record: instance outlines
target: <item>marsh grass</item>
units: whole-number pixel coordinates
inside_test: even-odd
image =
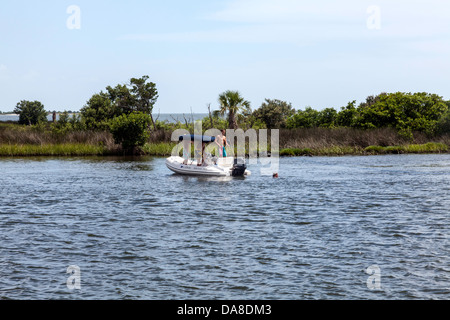
[[[176,143],[167,143],[161,142],[159,143],[147,143],[143,148],[143,152],[148,155],[166,157],[171,156],[173,148],[176,146]]]
[[[0,147],[0,156],[8,157],[27,156],[91,156],[106,155],[111,153],[104,147],[86,144],[63,144],[27,145],[6,145],[2,144]]]
[[[328,147],[321,149],[316,150],[314,151],[314,155],[321,156],[336,156],[355,155],[360,155],[364,154],[364,150],[363,149],[359,147],[345,146],[331,146],[333,147]]]
[[[361,130],[349,128],[302,128],[289,130],[288,129],[280,130],[280,148],[296,148],[301,149],[308,148],[316,150],[330,148],[335,148],[339,146],[366,148],[373,145],[388,146],[397,145],[402,145],[409,142],[397,133],[394,129],[388,128],[368,130]],[[422,141],[423,137],[417,137]]]
[[[442,143],[436,143],[430,142],[425,144],[412,144],[401,146],[390,146],[386,147],[376,146],[370,146],[365,149],[365,152],[369,154],[406,154],[404,153],[412,154],[435,153],[445,153],[449,152],[449,145]]]
[[[112,135],[108,132],[80,131],[73,131],[62,134],[50,131],[47,126],[23,126],[12,123],[0,123],[0,156],[78,156],[105,155],[120,154],[120,147],[114,143]]]
[[[4,123],[0,123],[0,144],[23,145],[34,145],[57,144],[83,144],[102,145],[108,147],[114,147],[114,140],[111,133],[104,131],[71,131],[64,134],[54,132],[38,126],[21,126],[16,124]]]
[[[291,157],[300,156],[312,156],[314,153],[312,149],[307,148],[303,149],[293,148],[287,148],[280,151],[280,156],[293,156]]]
[[[431,143],[430,138],[423,134],[415,133],[413,140],[408,140],[398,134],[394,129],[388,128],[368,130],[361,130],[349,128],[304,128],[291,130],[285,129],[280,130],[280,156],[333,156],[411,153],[438,153],[449,152],[450,134],[435,137]],[[15,123],[0,123],[0,156],[31,156],[40,155],[44,156],[103,155],[122,155],[123,151],[120,146],[115,144],[112,134],[106,131],[71,131],[63,134],[54,132],[47,126],[22,126]],[[177,143],[171,141],[172,132],[168,130],[159,130],[152,133],[148,142],[142,149],[142,154],[165,157],[170,156]],[[249,150],[249,144],[247,140],[245,151],[247,156],[256,152],[260,155],[271,152],[271,145],[267,144],[267,149],[255,149]],[[228,149],[228,153],[238,155],[238,150],[236,146],[232,149]],[[270,142],[270,130],[268,140]],[[209,151],[214,155],[215,151]]]
[[[450,138],[449,134],[434,138],[435,142],[430,142],[430,138],[423,134],[415,132],[413,140],[409,140],[399,135],[397,131],[391,128],[387,128],[368,130],[361,130],[349,128],[337,128],[333,129],[321,128],[311,128],[308,129],[280,130],[280,146],[282,149],[279,155],[286,156],[300,156],[304,155],[325,156],[359,155],[376,154],[426,153],[444,153],[449,151]]]

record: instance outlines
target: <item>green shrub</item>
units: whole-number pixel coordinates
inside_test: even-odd
[[[440,96],[423,92],[415,93],[407,93],[397,92],[395,93],[383,93],[375,97],[371,96],[367,98],[366,102],[361,104],[357,110],[358,115],[355,123],[356,127],[367,129],[368,128],[376,128],[389,127],[396,128],[402,137],[412,140],[414,131],[423,132],[431,136],[437,132],[438,128],[438,123],[448,109],[446,102]],[[399,150],[392,149],[393,153]]]
[[[442,116],[438,123],[437,133],[442,135],[446,134],[450,134],[450,107],[447,112]],[[449,104],[450,106],[450,102],[446,102]]]
[[[22,100],[16,106],[14,112],[19,115],[19,124],[28,125],[35,125],[41,122],[47,122],[47,113],[44,108],[44,106],[41,102],[37,101],[32,101],[34,102]]]
[[[74,114],[70,118],[68,111],[64,111],[64,112],[60,114],[58,121],[50,125],[51,131],[55,134],[63,136],[70,132],[77,131],[86,131],[86,126],[80,115]]]
[[[144,146],[149,138],[149,127],[151,123],[150,115],[139,112],[134,112],[136,113],[124,114],[112,119],[109,124],[110,130],[114,138],[116,144],[121,144],[123,150],[127,153],[135,153]]]

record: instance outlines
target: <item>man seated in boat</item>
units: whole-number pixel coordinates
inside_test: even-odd
[[[202,148],[201,152],[197,150],[196,149],[197,166],[205,166],[207,165],[205,161],[205,151],[206,143],[204,142],[202,142]]]
[[[183,164],[186,165],[187,165],[189,160],[191,157],[191,146],[193,143],[193,141],[185,139],[184,138],[183,145],[183,157],[184,159]]]
[[[187,139],[186,136],[182,136],[179,141],[183,140],[183,156],[184,160],[182,164],[187,165],[191,157],[191,147],[193,143],[194,145],[194,157],[197,163],[197,166],[207,166],[208,164],[205,160],[206,153],[205,152],[207,142],[203,141],[201,142],[202,144],[201,149],[198,148],[199,144],[200,143],[195,143],[194,136],[188,137],[191,139]],[[212,138],[212,141],[214,141],[214,138]]]

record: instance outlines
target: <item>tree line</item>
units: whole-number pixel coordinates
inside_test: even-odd
[[[257,109],[252,110],[251,103],[242,96],[240,92],[228,90],[220,94],[217,101],[219,108],[214,111],[209,110],[209,117],[204,119],[205,127],[224,129],[228,128],[232,129],[243,128],[266,129],[284,128],[288,129],[321,127],[328,128],[347,127],[367,130],[388,127],[395,128],[402,136],[412,138],[415,132],[423,132],[430,136],[450,133],[450,101],[446,101],[439,95],[422,92],[416,93],[383,93],[370,97],[358,105],[354,100],[338,110],[334,108],[326,108],[320,111],[309,107],[297,111],[290,102],[274,99],[266,99]],[[50,124],[53,131],[63,133],[73,130],[93,130],[110,131],[118,144],[122,144],[127,151],[134,152],[148,139],[149,132],[159,130],[169,130],[189,126],[188,122],[173,124],[166,123],[153,119],[153,108],[159,96],[156,84],[150,81],[148,75],[140,78],[132,78],[125,84],[119,84],[114,87],[108,86],[105,90],[95,94],[88,100],[79,113],[70,117],[68,112],[64,112],[56,123]],[[34,125],[47,122],[47,112],[40,101],[20,101],[13,112],[19,114],[19,124]]]
[[[413,138],[413,132],[421,132],[431,136],[450,133],[450,101],[445,101],[441,96],[424,92],[414,93],[384,93],[374,96],[370,96],[362,103],[357,106],[356,101],[350,102],[339,110],[332,108],[326,108],[322,110],[316,110],[311,107],[307,107],[303,110],[295,110],[290,102],[273,99],[266,99],[258,109],[252,111],[249,102],[243,99],[238,92],[228,91],[220,96],[219,100],[221,107],[219,113],[223,115],[228,109],[228,126],[234,129],[238,127],[247,128],[265,128],[269,129],[282,128],[290,129],[303,128],[333,128],[344,127],[360,129],[395,128],[403,136],[407,138]]]

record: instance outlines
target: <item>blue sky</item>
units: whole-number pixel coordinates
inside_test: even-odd
[[[164,113],[207,112],[207,103],[218,108],[217,95],[226,90],[239,90],[256,110],[266,98],[289,101],[297,110],[310,106],[319,109],[330,107],[339,108],[353,100],[362,101],[369,95],[394,91],[414,92],[423,91],[436,93],[450,100],[450,3],[445,0],[389,0],[348,0],[334,1],[270,0],[116,1],[2,0],[0,15],[0,111],[11,111],[19,100],[40,100],[48,110],[79,110],[91,96],[108,86],[126,82],[131,78],[146,75],[157,85],[160,95],[154,111]],[[80,29],[69,29],[66,22],[72,15],[66,11],[73,4],[80,9]]]

